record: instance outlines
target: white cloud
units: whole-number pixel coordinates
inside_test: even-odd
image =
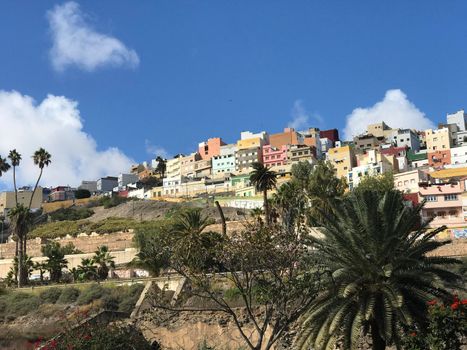
[[[426,117],[424,113],[417,108],[412,102],[408,100],[404,92],[399,89],[393,89],[386,92],[383,100],[378,102],[371,107],[354,109],[351,114],[347,116],[346,126],[344,130],[344,138],[348,140],[355,136],[364,132],[368,124],[384,121],[389,126],[393,128],[407,128],[421,130],[435,127],[434,123]]]
[[[160,156],[163,158],[169,158],[169,154],[167,150],[161,146],[153,145],[150,140],[146,139],[145,141],[145,145],[146,151],[147,153],[155,158],[155,157]]]
[[[288,123],[288,127],[293,128],[297,130],[308,128],[310,125],[310,118],[314,119],[317,123],[321,125],[323,121],[322,117],[317,113],[311,114],[306,110],[303,104],[302,100],[295,100],[291,113],[293,119]]]
[[[18,185],[33,185],[38,173],[38,169],[33,163],[31,156],[37,148],[44,147],[52,156],[52,163],[45,169],[41,184],[46,186],[61,185],[79,185],[82,180],[95,180],[102,176],[111,175],[116,175],[121,172],[127,172],[133,161],[116,148],[110,148],[102,151],[98,150],[96,142],[90,135],[83,131],[83,125],[78,108],[78,103],[65,97],[49,95],[38,105],[31,97],[23,95],[15,91],[10,92],[0,90],[0,123],[3,127],[0,139],[0,155],[5,158],[13,147],[21,153],[23,159],[18,170]],[[2,183],[10,188],[12,183],[12,172],[8,172],[0,178],[0,188]]]
[[[111,36],[100,33],[94,30],[91,25],[86,22],[86,16],[80,9],[79,5],[75,2],[67,2],[61,5],[57,5],[51,10],[47,12],[47,16],[49,23],[53,41],[53,45],[50,51],[50,56],[54,69],[58,71],[63,71],[69,66],[75,66],[84,70],[91,71],[104,66],[121,66],[136,67],[139,63],[139,57],[135,51],[126,47],[121,41]]]

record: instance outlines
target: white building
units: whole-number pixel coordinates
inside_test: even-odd
[[[418,169],[398,174],[394,174],[394,183],[395,189],[405,193],[419,193],[419,182],[423,182],[428,180],[428,177],[426,173]]]
[[[129,184],[136,183],[138,180],[138,176],[135,174],[124,174],[122,173],[118,175],[118,187],[121,188],[122,188],[128,185]]]
[[[463,146],[457,147],[451,148],[450,153],[451,151],[451,165],[454,167],[466,166],[467,164],[467,145]]]
[[[380,161],[375,163],[370,163],[352,168],[347,175],[347,180],[350,190],[358,186],[358,185],[363,178],[367,176],[373,176],[382,174],[389,171],[393,171],[393,168],[389,162]]]
[[[447,115],[447,123],[450,124],[456,124],[458,128],[459,131],[466,131],[467,129],[467,114],[463,111],[465,110],[460,110],[456,112],[457,113]]]
[[[413,130],[409,129],[398,129],[392,136],[392,142],[398,147],[408,147],[414,151],[419,151],[420,147],[420,142],[418,136]]]

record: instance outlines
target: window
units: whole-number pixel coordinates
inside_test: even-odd
[[[437,201],[437,197],[433,195],[429,195],[425,197],[426,201],[429,202],[435,202]]]
[[[455,210],[450,210],[449,213],[450,216],[454,216],[457,217],[457,211]]]
[[[450,195],[445,195],[444,198],[445,201],[454,201],[458,199],[458,196],[455,194],[448,194]]]

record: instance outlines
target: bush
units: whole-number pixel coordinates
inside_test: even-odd
[[[29,312],[37,310],[40,304],[41,304],[40,299],[36,296],[30,294],[19,292],[14,292],[7,296],[7,306],[5,311],[9,319],[14,318],[28,314]]]
[[[78,298],[80,294],[80,290],[74,287],[68,287],[63,289],[60,296],[57,301],[58,303],[63,304],[67,304],[74,303]]]
[[[90,303],[94,301],[95,300],[99,299],[104,295],[105,291],[103,287],[101,285],[97,284],[93,284],[86,289],[82,291],[77,300],[77,304],[80,305],[85,305]]]
[[[75,191],[75,198],[78,199],[90,198],[91,196],[91,192],[89,190],[85,189],[79,189]]]
[[[50,214],[52,221],[75,221],[87,218],[93,215],[94,211],[91,209],[83,207],[79,208],[62,208]]]
[[[61,288],[56,287],[52,287],[46,289],[40,293],[40,298],[43,302],[53,304],[55,304],[60,297],[62,292]]]

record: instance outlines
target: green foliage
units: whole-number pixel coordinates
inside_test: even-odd
[[[74,303],[78,298],[80,294],[80,290],[74,287],[67,287],[62,289],[61,293],[57,301],[57,303],[62,304],[67,304]]]
[[[85,219],[93,215],[95,213],[92,209],[84,207],[75,207],[73,208],[62,208],[50,214],[51,220],[54,221],[75,221]]]
[[[48,258],[45,267],[50,273],[50,280],[54,282],[59,282],[62,276],[62,269],[67,267],[68,262],[65,258],[65,252],[73,251],[74,247],[69,245],[62,248],[60,244],[55,241],[50,241],[46,245],[41,247],[42,254]]]
[[[42,301],[43,302],[47,303],[54,304],[57,302],[60,297],[62,293],[62,289],[57,287],[53,287],[45,289],[41,292],[39,296]]]
[[[103,287],[99,284],[96,283],[92,284],[86,289],[82,291],[77,300],[77,304],[80,305],[85,305],[90,303],[101,298],[104,295],[105,291]]]
[[[427,325],[420,325],[415,329],[408,329],[403,340],[404,349],[413,350],[423,350],[427,349],[434,350],[460,350],[462,345],[462,341],[467,335],[467,299],[460,300],[455,296],[453,301],[447,304],[435,300],[428,302],[430,303]]]
[[[75,191],[75,198],[78,199],[90,198],[91,196],[91,192],[89,190],[85,189],[79,189]]]
[[[121,323],[113,323],[109,324],[101,323],[86,323],[80,327],[69,327],[62,332],[61,336],[44,344],[40,341],[35,345],[39,346],[42,345],[41,349],[67,350],[71,349],[76,350],[125,350],[129,349],[148,350],[152,349],[150,345],[139,330],[135,326]]]
[[[400,192],[388,192],[383,196],[374,191],[356,191],[340,202],[334,204],[332,217],[323,223],[324,238],[315,238],[316,259],[329,271],[329,278],[323,282],[324,291],[310,306],[306,315],[298,345],[303,348],[312,346],[316,349],[332,348],[338,339],[342,338],[344,348],[357,348],[362,333],[370,333],[376,349],[381,349],[394,342],[400,342],[400,335],[398,329],[400,325],[423,324],[428,316],[427,303],[431,298],[438,296],[447,298],[450,294],[446,287],[460,282],[460,277],[444,268],[459,262],[454,259],[426,255],[428,253],[448,243],[433,240],[437,233],[445,229],[445,226],[428,232],[427,223],[419,227],[420,207],[412,208],[405,207]]]
[[[95,252],[95,254],[92,259],[93,263],[97,265],[97,275],[100,280],[104,280],[107,279],[110,268],[115,268],[115,264],[114,259],[111,255],[109,251],[107,246],[100,246]]]
[[[394,177],[392,172],[386,172],[380,175],[368,176],[368,175],[363,178],[358,185],[353,191],[375,191],[384,195],[384,193],[394,190]]]
[[[0,311],[4,318],[9,319],[14,319],[18,317],[23,316],[37,309],[41,303],[41,300],[36,296],[28,293],[18,292],[14,291],[5,295],[0,296]]]

